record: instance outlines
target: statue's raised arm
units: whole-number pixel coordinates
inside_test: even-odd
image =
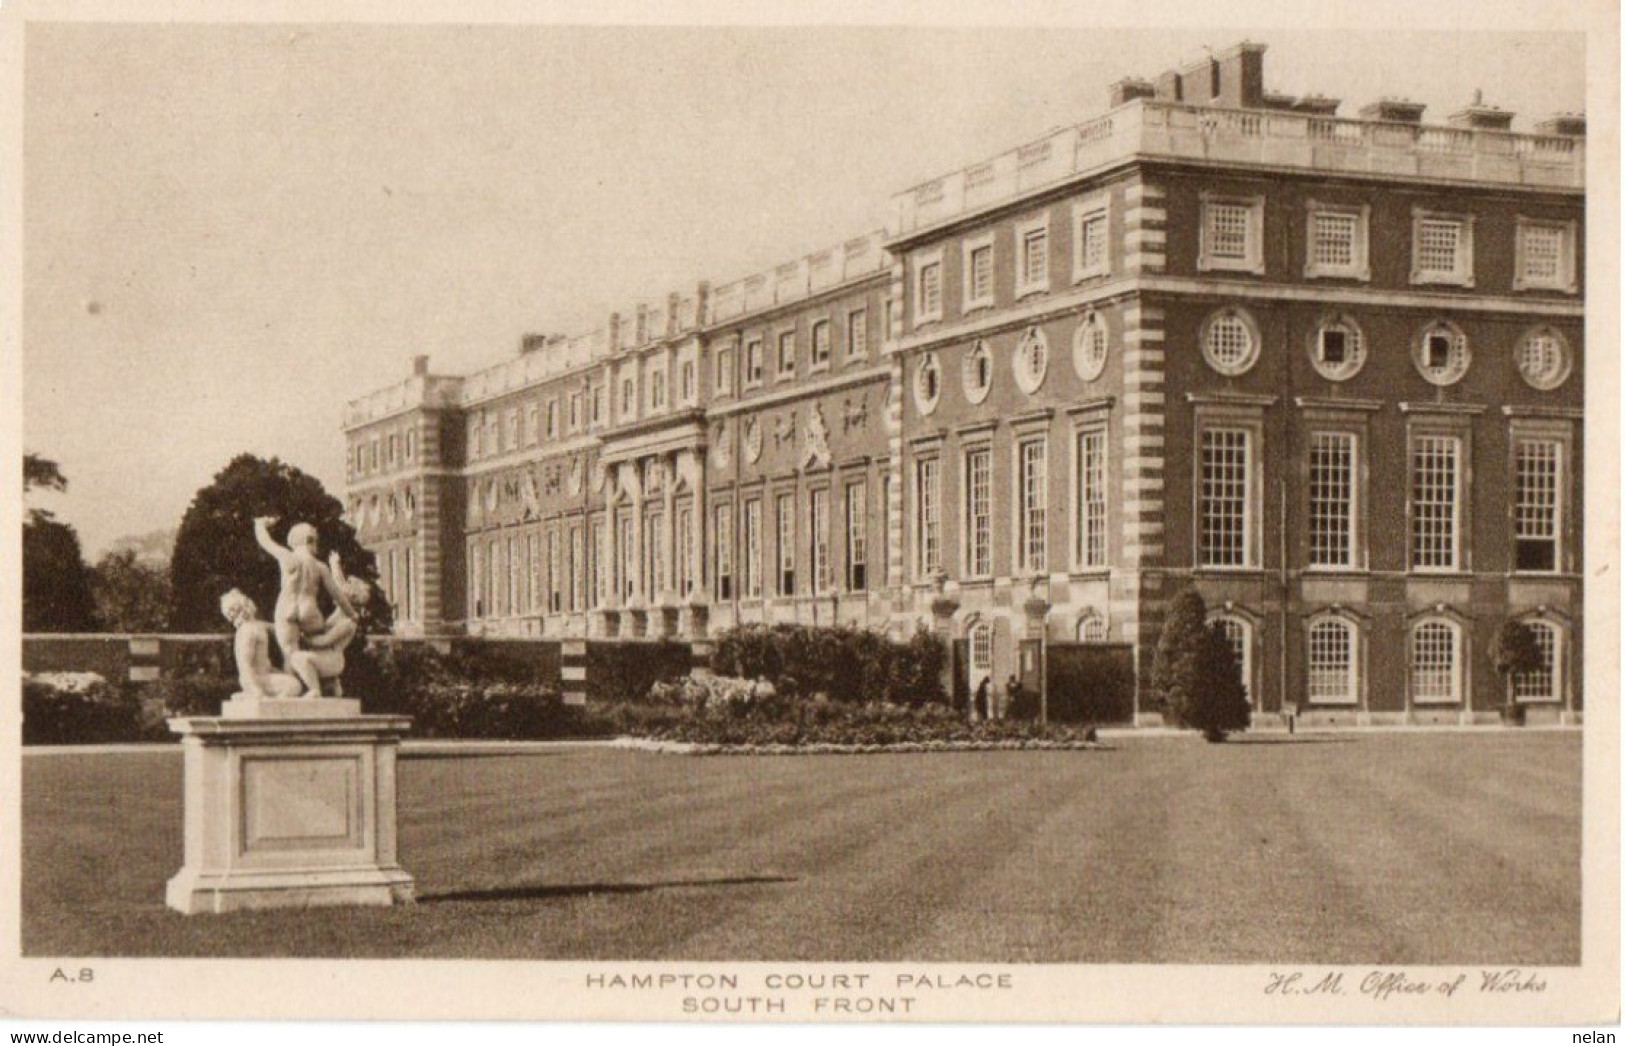
[[[278,561],[279,565],[287,566],[292,554],[291,550],[277,543],[271,536],[269,527],[276,522],[277,516],[261,516],[254,519],[254,530],[256,539],[261,548]]]

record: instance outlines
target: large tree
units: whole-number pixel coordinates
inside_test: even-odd
[[[146,633],[163,631],[167,624],[170,600],[169,574],[167,570],[141,562],[134,548],[126,548],[105,554],[93,570],[92,584],[97,616],[104,630],[121,633]]]
[[[78,536],[73,527],[57,520],[50,511],[30,506],[23,525],[23,628],[25,632],[92,632],[96,627],[94,602]],[[68,484],[57,463],[33,453],[24,453],[24,496],[37,489],[65,491]]]
[[[220,596],[236,587],[255,600],[263,618],[270,618],[281,580],[276,563],[257,545],[252,524],[257,516],[275,516],[272,537],[285,545],[290,526],[303,521],[317,529],[321,557],[336,549],[347,574],[364,580],[377,591],[378,574],[374,555],[359,544],[354,529],[342,520],[343,507],[315,478],[273,457],[268,461],[245,453],[232,460],[193,500],[181,522],[172,557],[169,626],[175,632],[216,632],[228,628],[219,608]],[[392,622],[387,601],[374,597],[363,613],[364,630],[386,630]]]

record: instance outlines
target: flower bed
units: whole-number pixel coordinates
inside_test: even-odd
[[[963,713],[935,704],[906,705],[876,701],[856,703],[800,698],[782,693],[767,682],[719,677],[693,677],[657,689],[651,696],[682,712],[645,734],[653,741],[711,749],[826,751],[929,751],[956,748],[1081,747],[1093,743],[1093,729],[1083,725],[1043,725],[1031,720],[1002,719],[972,723]]]
[[[617,745],[674,754],[703,756],[718,755],[847,755],[1031,750],[1036,751],[1080,751],[1107,747],[1097,740],[1083,739],[1071,740],[935,741],[888,744],[840,744],[823,742],[800,744],[706,744],[621,738]]]

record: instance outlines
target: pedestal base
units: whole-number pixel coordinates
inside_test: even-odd
[[[411,724],[406,717],[354,714],[359,702],[332,699],[254,700],[236,698],[223,706],[224,715],[170,720],[171,729],[182,735],[185,764],[185,858],[183,868],[167,883],[166,904],[186,914],[254,909],[340,905],[390,905],[414,900],[414,882],[396,859],[396,756],[400,740]]]

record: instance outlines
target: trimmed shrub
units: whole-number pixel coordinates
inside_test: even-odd
[[[431,684],[412,691],[412,703],[401,711],[413,717],[416,737],[527,740],[583,736],[583,725],[579,709],[565,705],[557,691],[542,687],[503,683]]]
[[[61,672],[22,676],[23,713],[22,736],[23,744],[91,744],[134,741],[139,738],[141,731],[141,705],[134,696],[109,683],[98,674],[85,672]]]
[[[139,694],[143,701],[154,702],[168,717],[220,716],[222,704],[241,688],[236,678],[197,676],[181,678],[162,678],[144,685]]]
[[[936,638],[922,630],[904,644],[893,643],[878,632],[844,626],[820,627],[783,624],[742,626],[725,632],[717,638],[711,665],[721,675],[772,681],[777,691],[790,698],[822,694],[835,701],[856,702],[879,700],[902,705],[946,704],[948,697],[941,684],[948,652]]]
[[[1051,722],[1078,723],[1127,723],[1132,721],[1135,683],[1132,647],[1106,644],[1068,644],[1050,649],[1046,662],[1047,714]]]
[[[1165,711],[1178,725],[1200,730],[1209,741],[1222,741],[1228,732],[1246,729],[1250,722],[1250,707],[1235,654],[1219,625],[1206,625],[1206,605],[1199,593],[1189,589],[1175,598],[1160,635],[1152,673],[1152,686]]]
[[[683,678],[692,668],[692,652],[687,644],[662,640],[658,641],[625,643],[589,642],[587,650],[587,694],[589,702],[630,703],[646,703],[654,684]]]

